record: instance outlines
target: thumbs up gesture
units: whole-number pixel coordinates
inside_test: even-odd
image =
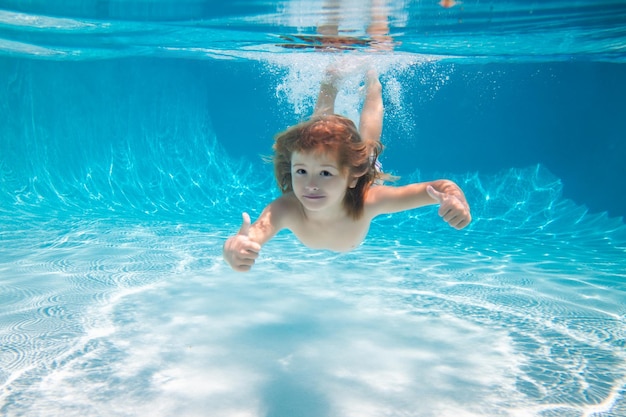
[[[430,185],[428,185],[426,190],[430,197],[439,203],[440,206],[438,212],[439,216],[451,226],[458,230],[462,229],[471,222],[471,216],[468,204],[464,200],[453,194],[442,193]]]
[[[260,244],[251,240],[249,234],[251,223],[250,217],[247,213],[243,213],[242,218],[243,222],[238,233],[228,239],[224,245],[223,252],[223,257],[230,265],[234,270],[242,272],[250,270],[256,259],[259,255],[261,248]]]

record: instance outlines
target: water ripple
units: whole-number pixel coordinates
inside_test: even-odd
[[[452,234],[429,223],[412,219],[383,219],[373,226],[367,241],[351,254],[334,254],[307,250],[286,233],[269,242],[251,274],[233,274],[221,259],[221,244],[238,225],[185,224],[177,221],[143,221],[115,216],[86,220],[67,212],[66,217],[20,222],[7,219],[0,251],[0,388],[0,410],[11,417],[46,408],[55,416],[61,408],[45,399],[80,401],[83,414],[101,406],[151,403],[155,394],[179,404],[205,404],[184,381],[192,374],[202,381],[224,381],[225,375],[257,375],[251,380],[274,381],[291,376],[310,382],[327,397],[350,408],[355,404],[390,404],[409,415],[417,415],[402,405],[409,398],[422,398],[433,407],[458,399],[457,392],[471,393],[457,403],[474,410],[498,403],[491,417],[519,410],[527,415],[581,415],[586,410],[605,408],[607,416],[622,405],[626,368],[624,311],[625,303],[621,253],[622,229],[618,227],[609,243],[590,228],[599,220],[578,218],[577,229],[555,231],[547,242],[508,227],[488,238],[486,232]],[[242,393],[240,384],[223,384],[219,395],[231,398]],[[271,396],[251,390],[253,401],[269,401]],[[428,389],[420,382],[426,379],[438,389]],[[185,392],[185,402],[172,392]],[[219,368],[232,361],[234,368]]]

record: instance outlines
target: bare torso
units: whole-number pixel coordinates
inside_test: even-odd
[[[297,199],[292,195],[286,195],[282,197],[287,201],[288,215],[284,217],[285,221],[284,228],[291,230],[294,234],[302,243],[308,247],[316,249],[324,249],[342,252],[350,251],[357,247],[365,238],[368,232],[371,219],[366,214],[357,220],[353,219],[343,209],[338,216],[331,218],[316,219],[306,213]]]
[[[369,221],[355,221],[346,217],[346,221],[330,223],[320,223],[312,221],[305,221],[291,229],[298,239],[305,245],[314,249],[326,249],[341,252],[350,251],[357,247],[365,238],[369,229]]]

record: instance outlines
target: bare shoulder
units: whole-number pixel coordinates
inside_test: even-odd
[[[270,203],[265,209],[261,217],[266,217],[277,229],[290,228],[291,224],[297,219],[301,217],[302,208],[300,203],[292,193],[285,193]]]
[[[384,185],[376,185],[370,187],[367,191],[365,195],[364,206],[364,210],[367,217],[373,218],[380,214],[384,214],[384,202],[389,199],[389,195],[393,193],[393,187],[388,186]]]
[[[267,205],[259,217],[251,226],[249,230],[249,235],[250,239],[262,245],[272,238],[279,231],[286,228],[291,229],[297,218],[299,209],[297,205],[297,199],[291,195],[286,194],[277,198]]]
[[[282,195],[271,202],[269,206],[273,207],[273,210],[287,214],[287,213],[300,210],[300,204],[298,200],[292,192],[289,192]]]

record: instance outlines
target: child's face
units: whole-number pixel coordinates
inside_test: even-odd
[[[343,199],[350,184],[350,179],[347,170],[340,167],[334,155],[324,153],[302,152],[293,152],[291,159],[291,170],[293,191],[306,210],[315,211],[341,209]]]

